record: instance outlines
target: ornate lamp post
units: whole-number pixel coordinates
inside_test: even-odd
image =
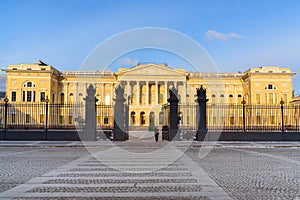
[[[45,116],[46,114],[45,119],[45,140],[49,139],[48,138],[48,114],[49,100],[47,95],[45,100],[46,104],[46,109]]]
[[[8,108],[8,104],[9,98],[8,100],[7,95],[4,100],[5,104],[5,109],[4,113],[5,111],[4,122],[4,138],[3,138],[5,141],[6,137],[7,123],[7,118]]]
[[[285,132],[284,123],[284,103],[285,103],[281,97],[280,106],[281,104],[280,108],[281,106],[281,121],[282,123],[281,122],[282,126],[282,132]]]
[[[243,98],[242,102],[241,102],[243,106],[243,131],[246,132],[246,126],[245,113],[245,106],[246,102],[244,98]]]

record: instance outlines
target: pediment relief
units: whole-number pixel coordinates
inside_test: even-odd
[[[150,64],[148,65],[144,65],[140,66],[140,65],[137,66],[121,72],[117,73],[118,77],[122,79],[131,78],[129,77],[134,77],[138,78],[142,76],[153,77],[157,77],[155,78],[162,77],[171,77],[176,78],[176,77],[181,79],[186,77],[186,75],[184,72],[178,71],[163,65]]]

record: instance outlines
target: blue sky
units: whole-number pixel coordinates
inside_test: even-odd
[[[299,72],[300,60],[300,1],[276,1],[208,0],[196,0],[192,1],[184,0],[141,0],[137,1],[95,0],[2,0],[0,6],[0,68],[6,68],[8,64],[27,63],[33,63],[40,59],[49,64],[61,70],[78,70],[80,66],[87,56],[97,45],[115,34],[132,29],[146,27],[161,27],[176,30],[190,37],[201,45],[208,53],[214,61],[221,72],[229,72],[244,71],[251,67],[259,67],[263,65],[273,65],[291,68],[295,72]],[[180,68],[187,63],[176,56],[158,51],[148,51],[133,52],[125,55],[113,63],[111,67],[114,71],[117,66],[131,66],[138,62],[164,62],[175,68]],[[294,88],[300,92],[300,78],[296,77],[294,81]]]

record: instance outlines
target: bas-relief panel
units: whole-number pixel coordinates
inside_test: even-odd
[[[14,85],[18,82],[17,81],[16,79],[12,79],[11,82],[12,85]]]
[[[149,78],[149,76],[154,76],[154,78],[158,78],[156,77],[160,76],[162,77],[165,76],[165,78],[173,76],[172,77],[172,79],[175,80],[179,79],[182,80],[185,78],[184,75],[179,72],[173,70],[165,69],[161,67],[152,66],[148,66],[150,67],[141,68],[126,72],[125,72],[119,76],[120,80],[126,79],[127,78],[131,78],[135,76],[139,77],[140,76],[144,76]]]

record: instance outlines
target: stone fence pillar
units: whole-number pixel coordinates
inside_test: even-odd
[[[91,141],[95,141],[96,139],[96,102],[98,101],[95,96],[96,90],[92,85],[91,83],[90,85],[87,89],[87,96],[83,99],[86,101],[85,106],[85,127],[83,136],[83,140]]]
[[[116,141],[124,141],[127,139],[125,129],[125,115],[127,114],[125,109],[125,105],[124,104],[126,100],[124,97],[124,90],[120,85],[115,89],[116,97],[114,100],[115,101],[114,112],[114,130],[113,128],[114,138],[112,138]]]
[[[168,100],[168,101],[170,104],[170,113],[169,117],[170,121],[169,138],[170,142],[172,140],[179,140],[180,138],[179,132],[178,129],[178,124],[179,120],[178,115],[178,101],[179,103],[178,95],[178,91],[174,86],[170,91],[169,89],[170,97]]]
[[[200,111],[196,113],[200,116],[197,117],[199,120],[197,129],[196,138],[197,141],[203,141],[207,133],[207,122],[206,107],[208,99],[206,99],[206,88],[205,90],[201,84],[201,87],[197,89],[197,99],[199,110]]]

